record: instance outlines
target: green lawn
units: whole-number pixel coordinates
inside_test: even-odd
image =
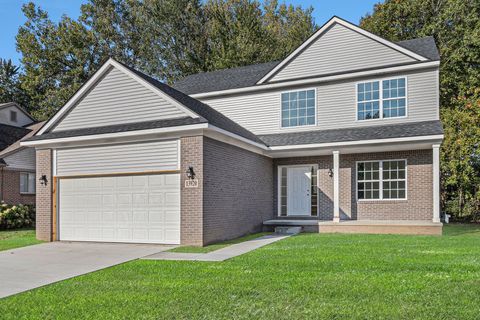
[[[239,243],[257,238],[272,233],[265,232],[261,232],[263,233],[258,233],[252,234],[242,237],[235,239],[222,242],[210,245],[204,247],[192,246],[182,246],[174,248],[169,250],[170,252],[193,253],[206,253],[214,251],[228,246],[234,244]]]
[[[0,300],[0,318],[6,319],[311,319],[480,319],[480,226],[446,226],[444,236],[345,235],[333,234],[301,234],[224,262],[151,261],[138,260]]]
[[[41,241],[37,240],[35,236],[35,230],[15,230],[11,231],[9,230],[7,231],[0,231],[0,251],[31,245],[41,243]]]

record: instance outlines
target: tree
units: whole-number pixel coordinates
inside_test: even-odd
[[[22,105],[27,104],[28,99],[24,92],[21,90],[20,85],[19,75],[20,67],[14,65],[11,60],[0,59],[0,103],[9,102],[13,101],[18,103]]]
[[[374,12],[361,19],[361,27],[393,41],[403,40],[432,35],[435,39],[441,55],[440,89],[441,95],[441,117],[445,132],[445,139],[441,149],[442,199],[443,208],[457,217],[479,219],[480,204],[479,181],[480,171],[479,152],[480,136],[479,132],[480,118],[479,90],[475,88],[480,88],[480,0],[387,0],[374,6]]]

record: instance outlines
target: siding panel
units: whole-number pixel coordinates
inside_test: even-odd
[[[276,81],[289,80],[297,78],[328,74],[389,65],[412,62],[416,60],[375,41],[343,26],[338,24],[335,24],[322,35],[312,44],[295,58],[269,81]]]
[[[129,173],[153,171],[166,170],[176,170],[179,168],[178,153],[178,141],[176,140],[142,143],[128,144],[94,147],[87,147],[57,150],[57,176],[63,176],[93,174],[124,173]]]
[[[96,127],[128,123],[185,117],[185,113],[174,105],[148,89],[116,68],[112,68],[96,85],[71,111],[54,129],[54,132],[58,131],[85,128],[87,123],[89,127]]]
[[[254,133],[261,134],[330,129],[380,125],[433,120],[438,120],[438,91],[437,80],[438,74],[436,69],[432,69],[387,76],[384,78],[403,76],[407,77],[407,83],[408,105],[406,118],[397,118],[369,121],[356,121],[356,82],[361,81],[366,81],[378,78],[367,78],[321,84],[317,86],[317,127],[280,128],[281,92],[295,89],[291,88],[283,90],[273,90],[257,93],[244,94],[210,99],[203,99],[203,101]],[[312,88],[312,86],[302,88]]]
[[[25,169],[35,171],[36,166],[35,159],[36,158],[35,153],[35,148],[26,148],[5,157],[4,159],[8,165],[8,169]]]

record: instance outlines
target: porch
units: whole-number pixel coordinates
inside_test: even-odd
[[[353,233],[376,234],[399,234],[422,235],[442,235],[443,224],[438,222],[419,220],[390,220],[386,221],[378,220],[342,220],[338,223],[331,220],[303,219],[273,219],[268,220],[263,223],[266,228],[273,228],[283,226],[301,226],[303,232],[336,233]]]

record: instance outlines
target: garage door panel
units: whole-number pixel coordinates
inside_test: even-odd
[[[156,243],[179,243],[180,239],[180,174],[170,174],[166,175],[124,176],[112,177],[59,179],[59,236],[60,240]]]

